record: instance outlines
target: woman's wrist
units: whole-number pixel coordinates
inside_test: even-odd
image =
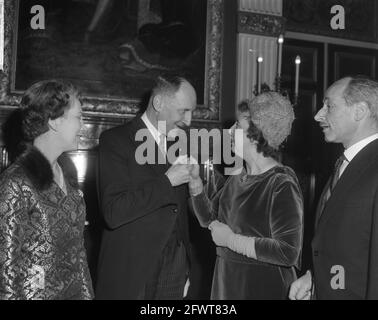
[[[226,243],[226,247],[232,250],[233,250],[233,248],[235,244],[236,238],[236,234],[232,232],[231,231],[227,237]]]
[[[239,234],[234,233],[232,232],[229,236],[227,240],[227,246],[229,249],[238,253],[254,259],[257,259],[255,249],[255,237],[244,236]]]

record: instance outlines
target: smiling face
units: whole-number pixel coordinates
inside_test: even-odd
[[[326,142],[342,143],[346,149],[352,144],[357,127],[357,123],[354,118],[354,106],[348,106],[343,96],[343,93],[349,82],[349,77],[338,81],[328,89],[325,95],[323,106],[317,113],[314,118],[319,124],[323,130]]]

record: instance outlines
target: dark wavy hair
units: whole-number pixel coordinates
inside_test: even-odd
[[[250,120],[249,122],[249,126],[247,132],[247,136],[252,142],[252,140],[256,142],[257,142],[256,148],[257,152],[261,153],[266,157],[271,157],[276,160],[279,160],[280,152],[271,147],[266,140],[263,135],[262,131]],[[248,101],[247,100],[243,100],[238,104],[237,108],[238,112],[243,113],[250,113]]]
[[[27,142],[31,142],[37,137],[49,130],[48,123],[49,119],[53,120],[61,117],[70,105],[70,99],[73,97],[80,99],[78,91],[74,85],[69,82],[58,80],[45,80],[34,84],[26,90],[22,98],[20,105],[22,112],[22,129],[24,138]]]

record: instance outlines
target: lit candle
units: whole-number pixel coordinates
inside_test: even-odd
[[[253,68],[255,67],[252,67],[251,78],[252,76],[251,87],[251,91],[253,95],[254,93],[254,83],[253,78],[254,72]],[[248,50],[250,54],[254,54],[255,50],[251,49]],[[254,58],[252,55],[252,65],[254,61]]]
[[[214,187],[215,183],[214,168],[213,161],[210,161],[209,168],[210,172],[210,176],[211,186]]]
[[[206,168],[207,167],[206,183],[209,184],[210,176],[210,160],[205,161],[207,162]]]
[[[295,72],[295,96],[298,96],[299,88],[299,73],[301,61],[300,56],[297,56],[295,60],[296,69]]]
[[[278,39],[278,62],[277,73],[277,77],[281,77],[282,61],[282,50],[284,39],[283,35],[280,35]]]
[[[261,92],[261,71],[262,67],[263,57],[259,56],[257,60],[258,64],[257,62],[257,93],[260,94]]]
[[[1,164],[0,170],[5,169],[8,165],[8,153],[4,146],[2,149],[1,160],[0,166]]]

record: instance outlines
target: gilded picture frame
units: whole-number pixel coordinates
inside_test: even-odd
[[[223,14],[224,0],[207,0],[206,39],[205,67],[203,71],[204,76],[203,95],[203,103],[199,104],[193,115],[193,119],[212,121],[220,121],[221,99],[222,65],[223,29]],[[17,63],[18,23],[20,0],[2,0],[4,4],[4,60],[3,69],[0,73],[0,104],[4,106],[13,107],[17,107],[20,101],[23,91],[15,88],[16,69]],[[140,97],[134,97],[130,95],[114,97],[86,94],[83,97],[84,106],[83,109],[88,114],[103,116],[114,116],[129,117],[137,114],[140,109],[142,100]]]

